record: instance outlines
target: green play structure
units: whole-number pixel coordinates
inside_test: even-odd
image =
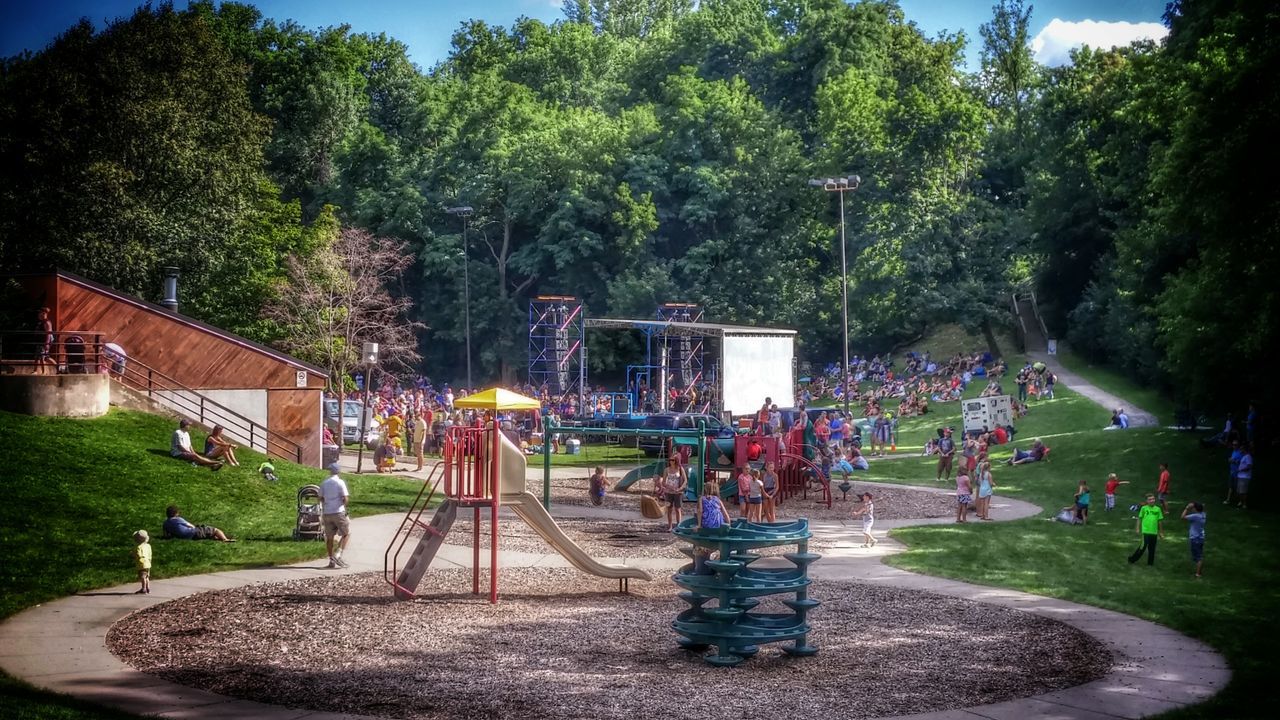
[[[689,553],[696,561],[686,565],[672,577],[684,591],[680,595],[691,607],[678,615],[671,627],[682,636],[678,643],[688,650],[703,651],[713,646],[718,650],[705,658],[708,663],[721,666],[734,666],[757,653],[761,644],[792,641],[783,651],[794,656],[811,656],[818,648],[809,644],[807,614],[821,603],[808,597],[808,566],[822,557],[807,550],[811,535],[806,518],[784,523],[754,523],[739,519],[724,527],[715,529],[698,529],[693,518],[678,525],[674,533],[694,546]],[[755,569],[748,566],[761,558],[750,550],[791,544],[797,545],[797,551],[784,555],[795,567]],[[781,600],[793,613],[752,613],[763,596],[794,593],[794,599]],[[715,552],[715,558],[697,562],[697,556]],[[713,599],[717,605],[706,606]]]
[[[693,445],[697,459],[696,474],[690,472],[688,492],[695,498],[700,493],[708,459],[708,448],[712,446],[713,460],[717,462],[727,453],[730,463],[733,456],[733,438],[728,438],[727,450],[716,444],[716,439],[708,437],[705,425],[700,421],[698,428],[685,430],[637,429],[628,429],[605,427],[565,426],[554,423],[545,413],[541,418],[545,438],[554,433],[570,433],[584,435],[605,435],[617,437],[646,437],[671,438],[676,445]],[[624,490],[639,479],[652,477],[665,465],[665,459],[644,465],[627,473],[615,489]],[[550,508],[551,443],[543,442],[544,489],[543,494],[544,507]]]

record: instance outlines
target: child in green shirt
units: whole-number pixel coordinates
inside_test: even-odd
[[[1163,524],[1164,514],[1157,502],[1155,494],[1147,494],[1146,503],[1139,509],[1136,530],[1142,537],[1142,545],[1128,558],[1131,564],[1136,563],[1145,551],[1147,553],[1149,566],[1154,564],[1157,539],[1163,537]]]

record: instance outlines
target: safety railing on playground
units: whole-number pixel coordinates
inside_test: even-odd
[[[490,454],[497,451],[497,439],[490,426],[474,427],[455,426],[447,429],[443,454],[444,472],[444,492],[446,497],[469,503],[493,501],[499,495],[498,480],[493,471],[492,464],[485,461]],[[483,451],[485,442],[493,446],[487,453]]]
[[[437,461],[432,466],[421,488],[384,553],[384,580],[398,591],[406,593],[411,597],[413,593],[410,589],[402,587],[398,582],[400,572],[399,559],[408,541],[413,535],[415,528],[427,533],[437,532],[428,518],[424,521],[423,515],[430,506],[444,477],[444,461]]]
[[[779,504],[798,495],[807,501],[811,481],[819,484],[817,502],[830,508],[832,504],[832,496],[829,476],[825,475],[817,464],[805,457],[805,450],[816,450],[813,446],[802,445],[797,448],[787,447],[788,452],[780,454],[779,479]]]

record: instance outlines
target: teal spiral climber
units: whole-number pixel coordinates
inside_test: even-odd
[[[811,656],[818,651],[808,640],[810,629],[806,615],[821,603],[809,597],[808,566],[822,557],[807,550],[811,535],[806,518],[782,523],[755,523],[740,519],[718,529],[697,529],[693,518],[678,525],[674,534],[693,545],[685,552],[695,560],[681,568],[672,578],[684,590],[679,597],[690,605],[671,623],[683,648],[700,652],[714,646],[717,652],[705,656],[706,662],[720,666],[734,666],[757,653],[762,643],[793,642],[782,651],[794,656]],[[794,567],[754,568],[750,565],[761,558],[752,549],[797,544],[797,551],[783,555]],[[795,594],[782,602],[791,613],[756,613],[760,598],[780,594]]]

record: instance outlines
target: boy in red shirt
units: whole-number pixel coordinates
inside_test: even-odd
[[[1130,483],[1127,481],[1119,481],[1115,473],[1110,473],[1104,486],[1105,500],[1105,511],[1109,511],[1115,508],[1115,492],[1119,485]]]
[[[1159,464],[1161,470],[1158,482],[1157,491],[1157,497],[1161,504],[1163,512],[1167,515],[1168,511],[1168,505],[1167,500],[1169,492],[1170,480],[1170,475],[1167,463],[1163,462]]]

